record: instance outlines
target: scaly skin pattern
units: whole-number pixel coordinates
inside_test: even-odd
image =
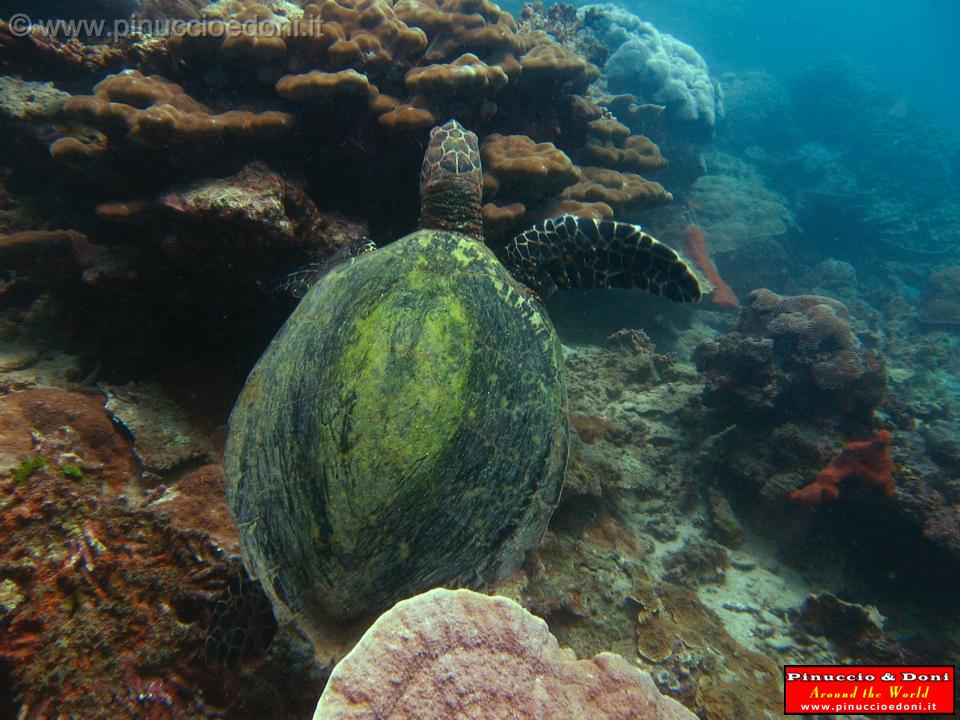
[[[515,277],[544,299],[558,289],[601,288],[635,289],[662,296],[679,303],[692,303],[701,300],[701,287],[696,275],[674,250],[641,230],[639,226],[608,220],[599,220],[566,215],[545,220],[518,235],[505,247],[505,262]]]
[[[472,132],[466,130],[453,119],[443,125],[433,129],[422,167],[420,183],[421,205],[420,228],[425,229],[435,229],[462,233],[479,241],[483,241],[483,231],[481,209],[482,193],[482,168],[477,136]]]
[[[538,545],[560,493],[567,456],[568,422],[560,343],[543,307],[514,280],[486,246],[460,234],[424,229],[334,269],[309,291],[253,370],[231,416],[225,460],[228,502],[238,522],[247,565],[262,582],[282,620],[294,618],[308,635],[317,636],[323,623],[376,613],[397,600],[439,585],[477,585],[501,579],[519,567],[526,552]]]

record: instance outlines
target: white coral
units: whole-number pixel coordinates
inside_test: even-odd
[[[659,32],[652,24],[641,20],[635,16],[612,5],[590,5],[581,9],[579,14],[587,20],[588,24],[612,52],[603,69],[611,91],[632,93],[644,101],[662,104],[679,120],[700,122],[712,128],[722,111],[722,101],[719,86],[710,76],[707,64],[694,48],[668,34]]]

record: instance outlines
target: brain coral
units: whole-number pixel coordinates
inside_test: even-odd
[[[722,115],[722,99],[719,87],[711,78],[705,61],[691,46],[665,33],[661,33],[652,25],[613,5],[589,5],[581,9],[580,14],[584,21],[612,51],[603,69],[610,91],[632,94],[646,102],[654,102],[666,106],[666,112],[675,119],[712,128],[718,115]]]
[[[572,650],[561,649],[544,622],[510,599],[467,591],[438,588],[401,602],[379,618],[348,656],[336,666],[316,709],[314,720],[426,718],[514,718],[518,720],[559,720],[563,718],[591,718],[595,720],[695,720],[695,715],[674,700],[661,695],[650,677],[615,654],[603,652],[589,660],[577,660]]]
[[[752,291],[749,297],[749,310],[741,320],[741,327],[753,323],[765,328],[767,335],[795,340],[798,352],[802,355],[809,353],[815,357],[812,367],[814,382],[820,388],[831,390],[840,389],[863,376],[867,368],[860,354],[860,344],[850,326],[850,317],[847,308],[835,299],[815,295],[781,296],[765,288]]]

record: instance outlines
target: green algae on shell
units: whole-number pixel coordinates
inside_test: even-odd
[[[335,268],[309,291],[255,367],[232,414],[226,456],[227,495],[242,535],[247,564],[263,583],[280,616],[296,617],[308,634],[317,617],[346,619],[378,611],[399,599],[437,585],[495,582],[519,567],[525,553],[537,545],[559,497],[567,455],[567,412],[560,343],[545,310],[505,269],[487,247],[462,234],[422,229],[376,252]]]

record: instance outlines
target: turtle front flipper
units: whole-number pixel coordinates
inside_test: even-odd
[[[511,240],[505,248],[505,264],[517,280],[525,284],[544,299],[558,289],[601,288],[637,289],[663,296],[675,302],[699,302],[702,293],[700,283],[692,270],[674,250],[642,231],[639,226],[610,220],[597,220],[564,215],[540,222]]]

